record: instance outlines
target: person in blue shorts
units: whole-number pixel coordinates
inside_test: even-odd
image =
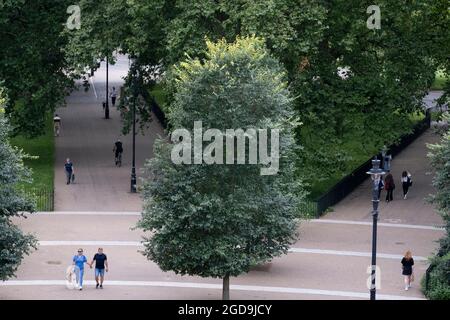
[[[79,290],[82,290],[84,271],[84,265],[85,263],[91,266],[92,268],[92,265],[88,263],[86,256],[83,255],[83,249],[79,248],[81,249],[78,249],[78,254],[73,257],[73,265],[75,265],[75,271],[77,278],[77,282],[79,285]]]
[[[95,271],[96,289],[101,288],[99,289],[103,289],[103,284],[105,271],[108,272],[108,266],[107,257],[103,252],[103,248],[98,248],[98,253],[95,254],[93,259],[90,265],[91,269],[94,262],[95,260]]]

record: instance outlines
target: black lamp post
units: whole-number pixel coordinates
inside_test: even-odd
[[[105,119],[109,119],[109,61],[107,56],[106,59],[106,96],[105,113]]]
[[[372,251],[371,274],[371,281],[370,296],[370,300],[376,300],[376,284],[375,280],[376,272],[376,256],[377,234],[378,208],[379,202],[379,190],[380,180],[385,173],[380,167],[380,160],[374,158],[372,161],[372,168],[366,173],[371,175],[372,183],[372,202],[373,208],[372,215],[373,219],[372,242]]]
[[[131,183],[131,193],[136,193],[137,191],[136,187],[137,183],[136,171],[135,164],[135,148],[136,126],[136,101],[138,96],[137,83],[139,75],[139,71],[136,69],[134,69],[133,72],[132,87],[133,85],[133,92],[132,115],[132,160]],[[136,58],[132,58],[133,62],[132,68],[136,68]]]

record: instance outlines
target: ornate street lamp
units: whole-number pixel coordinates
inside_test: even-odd
[[[105,119],[109,119],[109,60],[107,55],[106,60],[106,96],[105,113]]]
[[[378,210],[379,200],[379,193],[380,179],[383,179],[383,175],[387,172],[380,168],[380,161],[375,157],[372,161],[372,168],[366,173],[371,176],[372,182],[372,204],[373,208],[372,215],[373,219],[372,242],[372,253],[371,276],[370,300],[376,300],[376,284],[375,280],[376,272],[376,255],[377,233]]]
[[[132,113],[132,160],[131,183],[131,193],[136,193],[137,191],[136,184],[137,186],[137,181],[135,163],[135,148],[136,142],[135,144],[136,130],[136,101],[138,97],[138,92],[137,83],[139,75],[139,70],[136,68],[137,64],[137,58],[131,58],[132,62],[132,68],[134,68],[132,77],[132,90],[133,94]]]

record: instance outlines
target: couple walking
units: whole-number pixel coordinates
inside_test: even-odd
[[[91,270],[95,260],[95,271],[96,289],[103,289],[103,283],[104,279],[105,271],[108,272],[108,267],[107,256],[103,252],[103,248],[98,248],[98,252],[94,256],[90,264],[84,254],[83,256],[83,249],[78,249],[78,254],[74,256],[72,260],[73,262],[74,270],[76,277],[76,281],[78,285],[79,290],[82,290],[84,274],[84,265],[85,263],[90,266]]]

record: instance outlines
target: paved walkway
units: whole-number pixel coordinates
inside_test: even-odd
[[[60,137],[56,138],[55,185],[55,211],[112,211],[141,210],[141,203],[139,195],[130,193],[132,149],[132,135],[122,136],[120,116],[118,111],[110,105],[110,119],[105,121],[102,105],[105,95],[105,68],[104,63],[92,79],[93,89],[87,92],[81,89],[72,93],[67,99],[67,107],[60,108],[56,111],[62,118],[62,128]],[[157,135],[163,135],[163,129],[155,118],[143,135],[139,133],[136,138],[136,166],[138,175],[146,159],[151,158],[153,154],[153,144]],[[110,91],[114,85],[118,91],[123,82],[122,78],[128,71],[128,59],[122,55],[117,64],[110,67]],[[72,185],[66,185],[64,163],[67,156],[73,160],[76,179],[76,183]],[[121,168],[116,167],[114,162],[113,145],[118,137],[122,140],[124,147],[123,162]]]
[[[162,272],[155,263],[148,261],[139,253],[143,232],[133,229],[140,216],[141,203],[138,196],[129,194],[129,156],[125,156],[123,168],[116,168],[113,163],[112,144],[120,131],[119,115],[111,109],[111,120],[102,119],[101,100],[96,100],[94,93],[75,92],[69,99],[69,108],[60,110],[63,120],[62,136],[57,139],[56,196],[56,212],[31,215],[28,219],[15,219],[23,231],[34,233],[40,242],[39,249],[26,258],[18,271],[16,279],[0,284],[0,299],[221,299],[221,280],[177,275],[172,272]],[[335,210],[318,220],[303,222],[299,228],[300,240],[295,243],[288,254],[237,278],[231,278],[231,298],[236,299],[369,299],[367,269],[370,265],[371,241],[370,193],[368,180],[334,208]],[[425,143],[438,140],[428,131],[394,159],[393,170],[398,186],[392,203],[381,205],[380,221],[378,235],[378,265],[381,271],[377,276],[382,285],[377,290],[377,299],[424,299],[419,287],[419,280],[424,274],[427,267],[426,258],[438,247],[435,241],[445,233],[439,226],[442,222],[431,206],[422,200],[432,191]],[[105,249],[110,265],[104,290],[96,290],[93,285],[93,271],[87,271],[85,291],[67,290],[64,283],[65,271],[78,247],[83,247],[89,260],[100,246]],[[408,249],[412,249],[416,262],[416,281],[411,290],[404,292],[400,266],[401,255]],[[162,133],[162,129],[154,122],[147,136],[138,138],[138,167],[142,166],[145,157],[152,157],[151,148],[156,133]],[[400,200],[399,176],[404,167],[413,173],[414,184],[408,200]],[[73,158],[77,175],[77,184],[68,186],[64,184],[62,165],[65,156]],[[101,95],[100,76],[95,76],[97,94]],[[129,140],[125,140],[125,154],[129,155]]]
[[[438,225],[442,224],[442,218],[434,211],[433,206],[425,201],[425,198],[434,192],[432,185],[431,186],[433,176],[426,156],[428,152],[426,145],[428,143],[434,143],[439,141],[439,137],[433,134],[432,130],[428,130],[407,148],[393,159],[392,163],[391,172],[394,176],[396,187],[394,191],[394,201],[389,203],[381,201],[379,206],[380,216],[380,222],[402,223],[424,225]],[[369,178],[363,183],[356,190],[338,204],[333,207],[334,211],[325,215],[323,219],[364,220],[369,221],[372,219],[371,212],[371,184]],[[412,175],[413,185],[410,189],[407,200],[403,200],[403,194],[400,180],[403,170],[409,171]],[[385,191],[382,191],[381,200],[385,199]]]

